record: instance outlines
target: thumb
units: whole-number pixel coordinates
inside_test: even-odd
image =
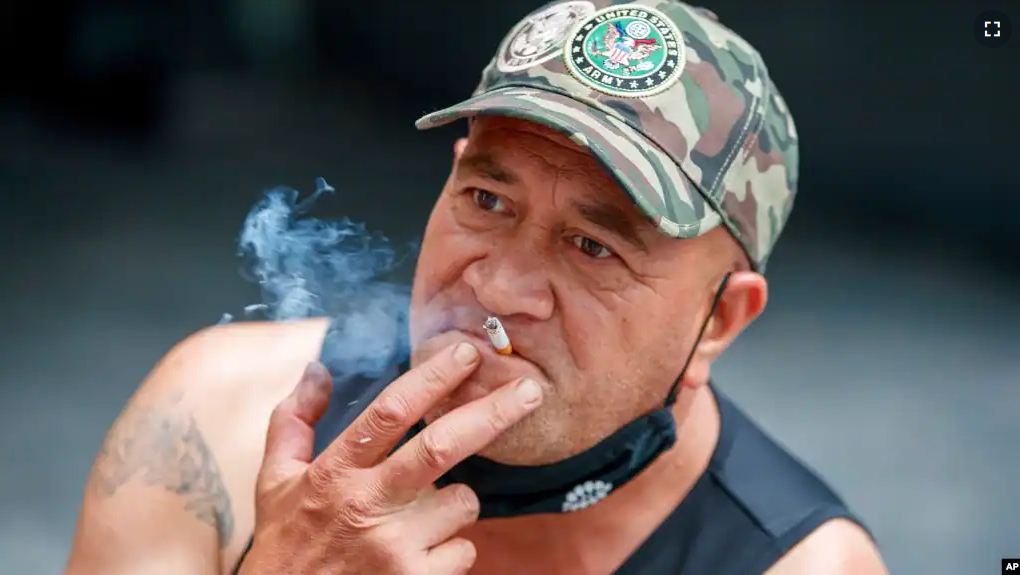
[[[295,463],[309,464],[313,458],[314,440],[314,426],[323,415],[328,406],[332,389],[331,375],[325,366],[318,362],[310,362],[291,394],[279,403],[272,413],[268,428],[262,468],[264,477],[260,477],[260,483],[266,480],[281,479],[280,475],[288,475],[287,470],[294,469]]]

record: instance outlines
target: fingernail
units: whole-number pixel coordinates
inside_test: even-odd
[[[468,343],[459,343],[455,349],[453,355],[455,360],[464,366],[471,366],[478,357],[478,351],[474,346]]]
[[[328,374],[328,370],[321,363],[316,361],[308,362],[301,379],[317,381],[322,379]]]
[[[330,375],[325,366],[318,362],[313,361],[307,365],[298,386],[298,392],[299,400],[303,403],[314,399],[319,392],[323,391],[330,381]]]
[[[538,403],[542,398],[543,393],[541,387],[534,380],[525,378],[520,382],[518,384],[515,391],[519,399],[524,403],[529,405]]]
[[[295,391],[296,395],[296,399],[299,405],[307,405],[314,401],[316,394],[316,386],[314,380],[305,377],[300,380]]]

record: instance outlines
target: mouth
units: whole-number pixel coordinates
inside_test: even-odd
[[[442,338],[460,336],[470,342],[482,353],[483,357],[487,357],[498,358],[502,360],[515,361],[523,361],[531,365],[532,363],[518,353],[516,348],[510,355],[504,355],[497,352],[485,331],[481,329],[474,330],[474,329],[451,328],[437,334],[432,338]]]
[[[522,377],[529,377],[541,382],[549,381],[543,369],[524,355],[519,354],[516,347],[510,355],[503,355],[495,349],[480,321],[477,326],[472,328],[450,325],[446,325],[441,329],[432,330],[427,337],[422,339],[419,349],[424,357],[456,343],[468,341],[477,348],[483,359],[477,371],[449,396],[440,412],[444,412],[487,395],[499,388]]]
[[[431,341],[440,339],[445,340],[457,334],[465,337],[479,349],[483,354],[489,352],[495,354],[495,350],[483,326],[483,321],[471,322],[466,318],[459,318],[464,321],[459,321],[455,318],[445,318],[446,320],[434,326],[426,331],[420,342],[424,344]]]

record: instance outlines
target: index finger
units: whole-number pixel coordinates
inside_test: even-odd
[[[536,409],[543,400],[543,392],[539,384],[532,380],[524,379],[504,386],[484,397],[463,405],[444,415],[426,427],[379,466],[385,491],[395,493],[418,490],[433,483],[461,461],[485,448],[512,426]]]
[[[413,426],[431,409],[461,384],[479,366],[480,354],[472,344],[464,342],[448,347],[422,364],[408,371],[385,388],[380,394],[334,442],[324,450],[316,461],[330,461],[356,467],[372,467],[383,459]]]

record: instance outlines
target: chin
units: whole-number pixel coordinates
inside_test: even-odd
[[[560,417],[555,417],[557,410],[551,406],[545,404],[508,429],[490,444],[475,454],[506,465],[533,466],[543,465],[561,461],[574,454],[575,450],[571,438],[571,430]],[[463,404],[452,398],[450,402],[444,404],[426,416],[424,420],[426,424],[430,424]]]
[[[543,413],[544,406],[540,406],[536,411],[508,430],[478,454],[483,457],[507,465],[530,466],[544,465],[561,461],[573,454],[570,448],[569,433],[567,429],[561,429],[562,425],[555,425],[556,419],[547,416],[550,412]]]
[[[513,376],[508,378],[501,370],[486,369],[484,357],[483,363],[473,375],[466,380],[445,398],[441,400],[435,408],[425,418],[426,423],[431,423],[443,415],[468,404],[483,398],[511,382],[516,380],[523,376]]]

